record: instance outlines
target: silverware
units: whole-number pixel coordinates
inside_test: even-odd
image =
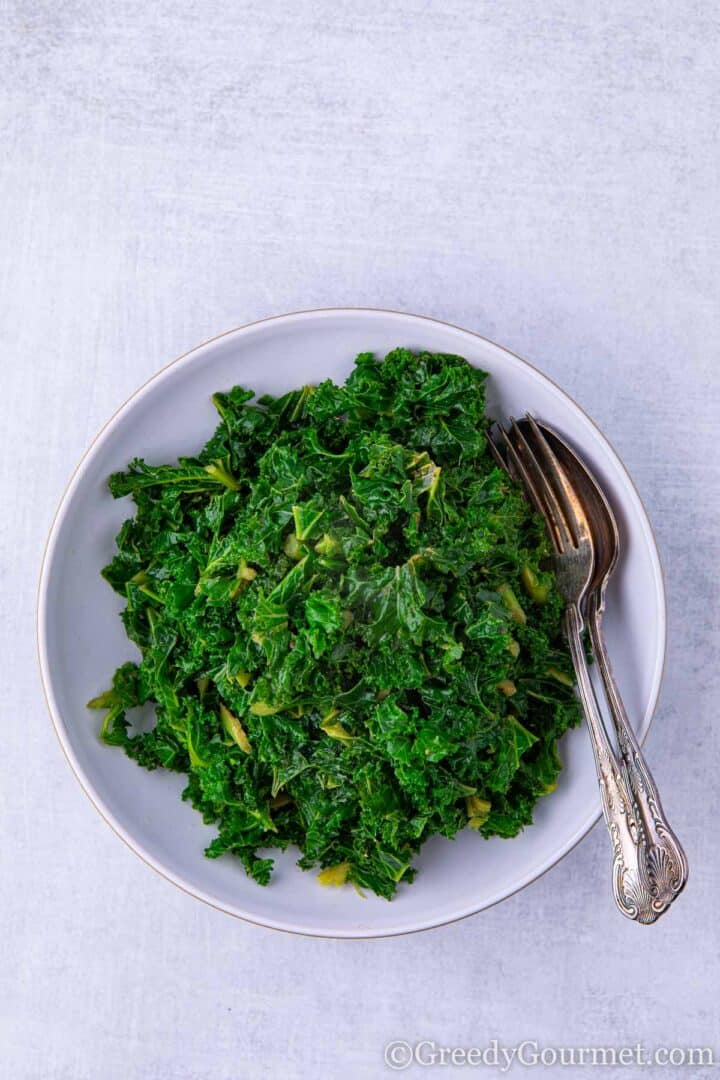
[[[531,501],[546,520],[556,553],[555,566],[557,585],[566,602],[564,626],[570,649],[594,755],[604,815],[613,846],[613,889],[617,905],[626,916],[641,922],[654,922],[668,905],[652,906],[657,899],[649,882],[646,856],[648,847],[641,817],[636,813],[633,798],[625,772],[608,737],[590,676],[582,640],[585,624],[584,611],[591,588],[595,588],[596,559],[591,528],[585,506],[548,442],[534,421],[528,417],[522,430],[513,420],[508,433],[500,427],[500,437],[507,458],[505,462],[491,439],[491,445],[501,464],[521,480]]]
[[[611,508],[600,486],[588,468],[554,430],[545,424],[528,420],[518,423],[519,430],[531,434],[535,430],[547,442],[584,507],[591,530],[594,550],[593,576],[588,588],[585,615],[592,648],[602,680],[617,739],[624,774],[633,802],[633,815],[640,826],[638,841],[640,848],[639,868],[640,876],[637,882],[626,882],[625,899],[630,908],[627,914],[643,923],[653,922],[668,908],[685,886],[688,875],[687,857],[664,812],[657,787],[629,721],[612,669],[602,630],[606,587],[617,563],[620,545],[617,523]]]

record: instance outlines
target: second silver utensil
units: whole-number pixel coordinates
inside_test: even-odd
[[[639,921],[651,922],[666,910],[685,886],[689,874],[686,855],[665,814],[656,784],[630,723],[613,673],[602,630],[606,588],[617,563],[619,551],[619,533],[613,512],[598,482],[584,463],[554,430],[544,423],[525,420],[518,423],[519,429],[532,435],[533,426],[548,443],[585,507],[593,536],[594,570],[587,594],[586,618],[591,645],[602,680],[616,735],[625,777],[633,802],[634,815],[640,826],[638,841],[641,847],[639,887],[642,893],[635,901],[640,910]]]
[[[655,922],[683,887],[688,867],[679,844],[674,858],[675,847],[655,842],[665,837],[664,829],[646,825],[645,815],[629,779],[625,756],[619,761],[606,732],[582,648],[581,637],[588,612],[593,619],[594,635],[601,639],[600,621],[605,584],[614,564],[607,532],[591,528],[589,506],[597,511],[596,503],[579,498],[589,482],[579,483],[577,470],[569,470],[567,454],[560,463],[554,445],[531,417],[517,424],[511,421],[510,432],[499,429],[507,461],[499,461],[522,481],[531,500],[544,516],[556,550],[556,574],[558,585],[566,600],[566,628],[594,753],[604,812],[613,845],[613,883],[616,902],[625,916],[643,923]],[[612,707],[619,698],[608,663],[601,667],[603,678],[608,680],[608,697],[615,724],[628,719]],[[620,732],[618,742],[632,758],[633,747],[640,751],[636,741],[624,741]],[[652,783],[650,775],[636,768],[634,776],[641,790],[645,774]],[[600,640],[605,661],[608,657]]]

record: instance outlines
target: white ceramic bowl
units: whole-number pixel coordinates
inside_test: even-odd
[[[135,656],[118,617],[122,604],[98,573],[113,554],[113,538],[132,505],[111,499],[105,479],[137,455],[162,463],[201,447],[217,424],[210,394],[238,383],[274,394],[305,383],[346,377],[358,352],[370,350],[381,356],[397,345],[456,353],[489,372],[489,409],[499,417],[531,411],[557,428],[580,450],[608,492],[619,519],[623,554],[608,595],[607,638],[620,686],[640,737],[647,731],[658,696],[665,652],[665,601],[661,567],[647,515],[626,470],[597,427],[563,391],[523,360],[473,333],[431,319],[383,310],[332,309],[296,313],[262,321],[217,337],[170,364],[137,391],[110,420],[82,459],[61,502],[48,542],[39,591],[38,629],[41,672],[51,715],[63,749],[83,788],[108,823],[143,860],[187,892],[229,913],[266,926],[313,935],[369,937],[414,931],[457,920],[507,898],[551,867],[585,835],[599,816],[600,804],[589,741],[582,726],[566,735],[561,745],[565,766],[557,791],[538,803],[534,824],[513,840],[483,840],[468,830],[452,842],[438,838],[427,843],[416,863],[420,871],[413,886],[403,887],[391,903],[370,895],[362,900],[352,889],[326,890],[295,866],[293,852],[279,853],[271,886],[259,888],[231,856],[211,862],[202,852],[214,832],[189,805],[179,801],[185,778],[172,773],[147,772],[98,740],[98,716],[85,708],[85,701],[105,687],[117,664]],[[610,850],[607,854],[607,896],[610,903]]]

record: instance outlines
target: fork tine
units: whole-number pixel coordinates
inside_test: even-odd
[[[534,437],[534,443],[545,467],[544,471],[562,506],[569,526],[577,544],[588,532],[585,513],[568,479],[565,471],[539,425],[529,412],[524,419]]]
[[[507,432],[500,426],[500,433],[517,478],[521,481],[531,502],[535,508],[545,519],[550,528],[551,535],[558,550],[561,550],[560,539],[552,519],[533,479],[518,453]]]
[[[537,458],[523,432],[514,419],[510,417],[511,432],[518,445],[519,451],[516,456],[520,457],[520,451],[526,461],[528,471],[532,473],[534,482],[541,495],[542,502],[544,506],[544,515],[551,525],[555,535],[558,548],[561,552],[577,545],[575,538],[553,487],[546,476]]]
[[[489,429],[485,429],[485,436],[492,455],[496,463],[503,471],[507,471],[507,463],[503,458],[495,442],[490,433]]]

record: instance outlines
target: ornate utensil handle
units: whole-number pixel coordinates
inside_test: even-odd
[[[688,863],[683,849],[665,815],[656,785],[628,719],[612,670],[601,627],[603,604],[602,594],[596,593],[589,598],[587,616],[592,647],[599,668],[618,741],[624,776],[632,801],[632,815],[638,825],[639,854],[637,872],[626,880],[623,889],[626,903],[633,913],[629,916],[643,923],[652,923],[670,906],[685,886],[688,875]]]
[[[600,790],[603,812],[613,848],[613,890],[617,906],[626,917],[642,922],[653,921],[661,912],[654,914],[652,918],[645,917],[653,905],[645,900],[643,888],[642,855],[643,829],[635,814],[633,802],[623,770],[607,735],[590,676],[582,642],[583,620],[576,606],[569,604],[565,614],[565,629],[577,678],[577,682],[591,740]]]

